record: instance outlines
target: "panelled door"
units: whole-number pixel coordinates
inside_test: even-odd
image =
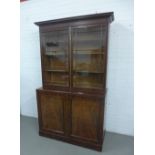
[[[38,107],[40,119],[41,120],[40,124],[40,128],[45,131],[49,132],[62,134],[64,135],[66,130],[65,119],[66,115],[65,108],[68,103],[68,95],[63,94],[54,92],[40,91],[38,93]]]
[[[86,141],[99,142],[102,137],[102,120],[103,118],[101,117],[103,113],[103,108],[102,97],[93,97],[90,95],[84,96],[86,95],[72,95],[71,112],[71,134],[70,132],[71,137],[85,140]]]

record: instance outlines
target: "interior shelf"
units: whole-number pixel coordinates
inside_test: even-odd
[[[79,52],[74,52],[74,54],[79,55],[103,55],[104,53],[99,52],[85,51],[77,51]]]
[[[81,70],[83,71],[79,70],[75,70],[72,72],[81,73],[94,74],[103,74],[105,72],[99,71],[93,71]],[[64,72],[68,73],[67,72],[69,71],[65,70],[59,70],[49,69],[45,69],[45,71],[50,72],[61,72],[59,73]]]
[[[96,84],[92,85],[91,83],[91,85],[88,83],[83,83],[85,82],[81,83],[75,83],[74,86],[76,88],[83,88],[96,89],[97,88],[98,89],[102,89],[101,85],[100,84]]]
[[[78,50],[73,50],[73,53],[76,54],[82,54],[80,55],[85,54],[83,55],[88,54],[104,54],[104,52],[101,52],[101,49],[76,49]],[[65,52],[51,51],[49,52],[45,52],[45,55],[48,56],[60,56],[58,55],[62,56],[66,56],[68,54]]]
[[[60,81],[47,82],[45,81],[46,84],[56,86],[62,86],[67,87],[69,85],[65,83]]]
[[[83,36],[81,37],[77,37],[73,38],[74,43],[89,43],[94,42],[92,43],[97,42],[97,43],[101,42],[101,39],[100,38],[96,38],[93,36],[89,36],[87,37]]]
[[[50,72],[69,72],[66,70],[61,70],[49,69],[45,69],[45,71]]]
[[[77,73],[81,73],[94,74],[103,74],[105,72],[99,71],[88,71],[84,70],[86,71],[75,70],[73,71]]]
[[[72,52],[75,54],[81,54],[79,55],[85,54],[83,55],[87,54],[89,55],[93,54],[91,55],[96,54],[104,54],[104,52],[101,52],[101,49],[77,49]]]
[[[45,54],[47,56],[60,56],[58,55],[63,56],[63,55],[66,56],[67,54],[67,52],[59,52],[59,50],[57,51],[46,51]]]

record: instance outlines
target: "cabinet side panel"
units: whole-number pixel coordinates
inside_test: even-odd
[[[109,24],[107,20],[107,24],[105,28],[106,30],[105,38],[106,36],[105,47],[105,51],[104,64],[104,74],[105,72],[104,79],[104,92],[108,91],[106,89],[106,84],[107,74],[108,60],[108,42],[109,28]]]

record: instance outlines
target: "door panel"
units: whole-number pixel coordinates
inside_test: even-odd
[[[47,94],[49,93],[41,93],[40,96],[40,101],[41,119],[42,129],[45,130],[63,134],[65,129],[64,124],[64,105],[66,100],[67,102],[67,97],[61,94],[53,93]]]
[[[71,107],[72,113],[72,119],[71,123],[72,125],[71,136],[82,139],[86,140],[93,141],[97,142],[98,140],[99,122],[101,104],[101,100],[95,98],[89,97],[77,96],[73,96],[72,99],[72,109]]]
[[[68,29],[61,29],[59,30],[51,31],[47,33],[41,33],[42,51],[43,64],[42,67],[44,76],[43,77],[43,81],[45,85],[55,86],[62,87],[69,87],[69,59],[68,61],[69,55],[69,44],[68,39],[69,41],[69,36]]]
[[[73,60],[72,69],[73,75],[72,77],[73,81],[72,85],[73,89],[81,89],[79,88],[90,90],[94,90],[92,89],[99,90],[103,90],[104,78],[103,78],[105,73],[104,70],[105,66],[104,65],[105,58],[106,44],[106,32],[104,27],[99,25],[100,26],[93,26],[77,27],[73,27],[72,30],[72,46]]]

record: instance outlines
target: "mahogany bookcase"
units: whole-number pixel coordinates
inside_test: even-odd
[[[58,139],[63,141],[101,151],[104,135],[104,109],[105,105],[106,83],[107,62],[108,42],[109,25],[113,21],[114,17],[113,12],[107,12],[109,13],[104,13],[81,16],[38,22],[34,23],[39,26],[40,38],[42,77],[43,88],[37,89],[37,100],[39,124],[39,135],[57,139]]]

